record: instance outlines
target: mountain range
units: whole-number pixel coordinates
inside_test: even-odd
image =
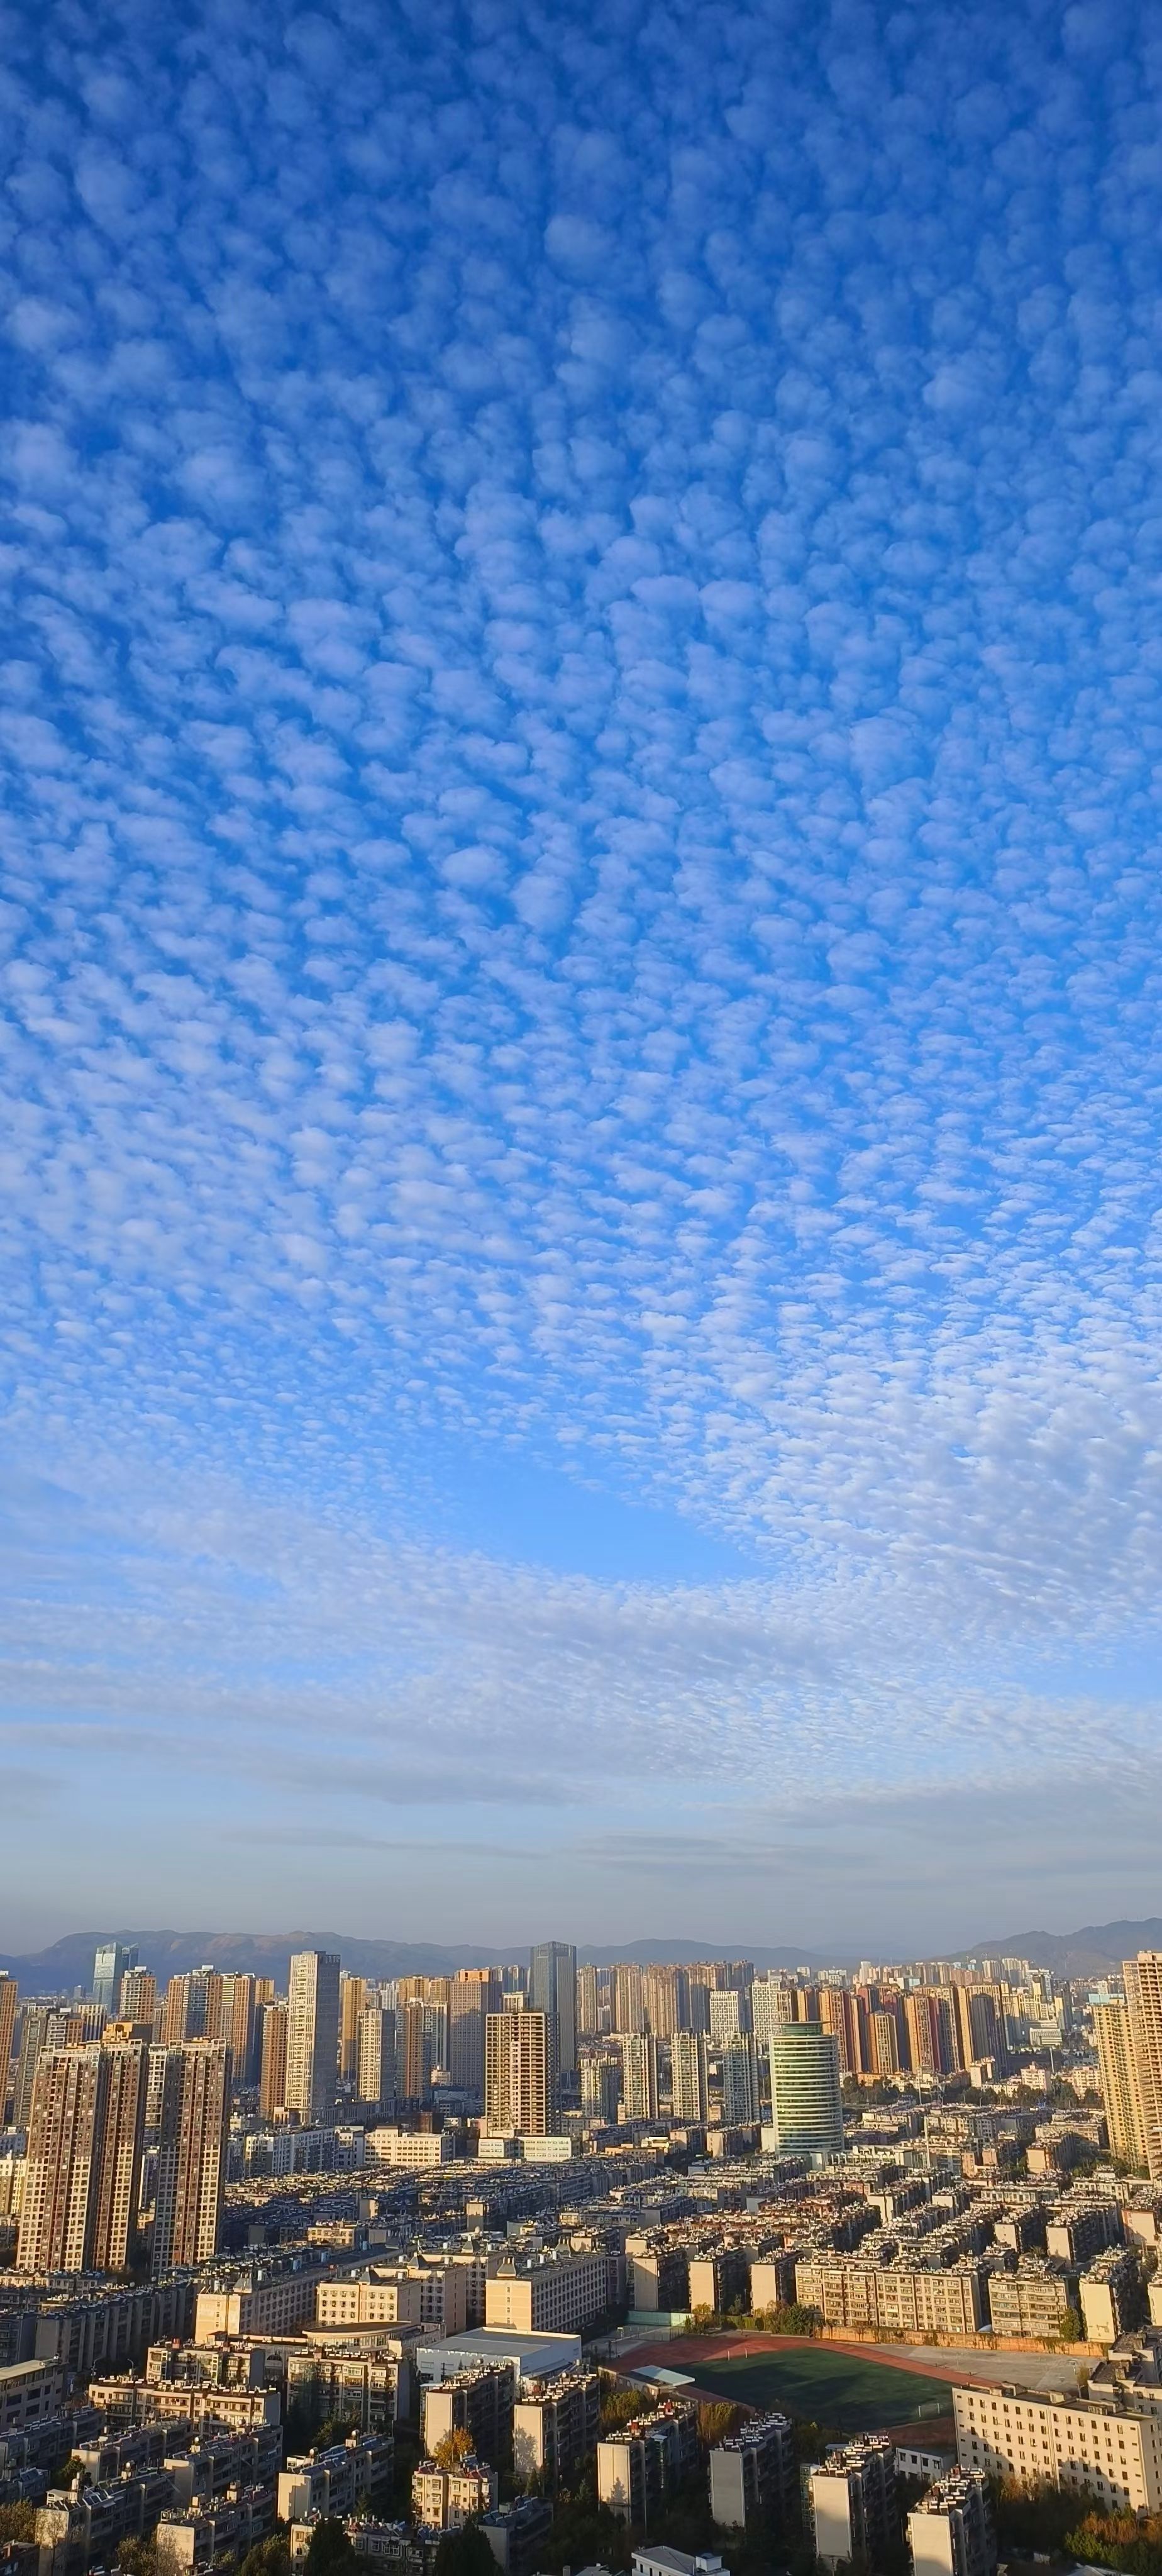
[[[0,1968],[15,1976],[23,1994],[89,1991],[97,1941],[116,1938],[137,1948],[141,1964],[151,1969],[162,1986],[169,1977],[211,1961],[219,1970],[268,1975],[284,1988],[291,1952],[312,1947],[338,1950],[348,1971],[378,1980],[411,1974],[446,1975],[461,1967],[485,1966],[506,1955],[503,1948],[354,1938],[332,1933],[303,1932],[268,1934],[210,1931],[130,1931],[69,1934],[44,1950],[28,1955],[0,1955]],[[1061,1976],[1101,1976],[1139,1949],[1162,1948],[1162,1918],[1088,1926],[1069,1934],[1029,1931],[979,1941],[948,1957],[1020,1956]],[[714,1956],[743,1955],[743,1944],[658,1938],[607,1947],[579,1946],[578,1958],[603,1967],[615,1962],[688,1961]],[[744,1951],[758,1970],[855,1965],[853,1960],[799,1948],[750,1945]]]

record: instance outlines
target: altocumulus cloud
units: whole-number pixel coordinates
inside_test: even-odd
[[[5,1329],[15,1515],[8,1708],[20,1745],[67,1769],[78,1730],[144,1778],[183,1752],[305,1798],[318,1734],[333,1733],[335,1798],[522,1795],[596,1810],[613,1762],[642,1801],[653,1781],[955,1793],[1148,1760],[1159,1544],[1158,985],[1159,71],[1149,13],[1025,7],[367,7],[73,7],[9,11],[1,296],[6,337],[3,998]],[[608,1585],[499,1564],[414,1524],[426,1456],[467,1439],[571,1468],[737,1542],[763,1570],[733,1586]]]

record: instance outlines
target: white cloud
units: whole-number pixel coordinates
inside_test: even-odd
[[[140,1454],[149,1488],[221,1471],[314,1517],[337,1494],[359,1529],[368,1483],[428,1492],[420,1629],[432,1658],[422,1722],[454,1705],[484,1744],[498,1690],[539,1780],[546,1704],[593,1730],[624,1662],[635,1743],[661,1690],[739,1766],[783,1758],[762,1674],[793,1695],[808,1769],[825,1741],[906,1783],[1049,1742],[1060,1761],[1121,1762],[1121,1699],[1083,1676],[1153,1652],[1159,1522],[1157,1104],[1155,297],[1158,173],[1144,143],[1153,63],[1101,13],[944,12],[938,20],[790,19],[743,7],[645,23],[502,6],[465,41],[441,18],[414,40],[342,0],[275,28],[261,12],[139,29],[101,17],[81,54],[50,7],[12,68],[16,153],[5,198],[10,420],[1,440],[13,660],[1,723],[5,1317],[15,1453],[117,1459]],[[737,1540],[770,1571],[754,1603],[587,1605],[521,1576],[552,1609],[518,1690],[497,1637],[532,1614],[495,1569],[482,1577],[492,1679],[478,1705],[467,1633],[446,1611],[425,1454],[443,1438],[560,1459]],[[251,1629],[232,1685],[299,1724]],[[824,1660],[784,1671],[788,1619]],[[114,1669],[153,1673],[134,1628]]]

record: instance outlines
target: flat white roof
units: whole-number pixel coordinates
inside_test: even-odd
[[[415,2358],[422,2379],[442,2379],[473,2360],[512,2361],[520,2379],[548,2376],[580,2363],[582,2347],[579,2333],[526,2333],[507,2327],[483,2327],[418,2347]]]

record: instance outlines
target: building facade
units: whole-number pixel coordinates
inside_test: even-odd
[[[231,2067],[230,2050],[224,2042],[200,2040],[166,2052],[162,2089],[152,2267],[155,2273],[208,2261],[218,2249],[229,2127]]]
[[[337,1954],[309,1950],[291,1957],[289,1978],[285,2104],[305,2122],[322,2121],[334,2108],[338,2074],[340,2006],[340,1962]]]

